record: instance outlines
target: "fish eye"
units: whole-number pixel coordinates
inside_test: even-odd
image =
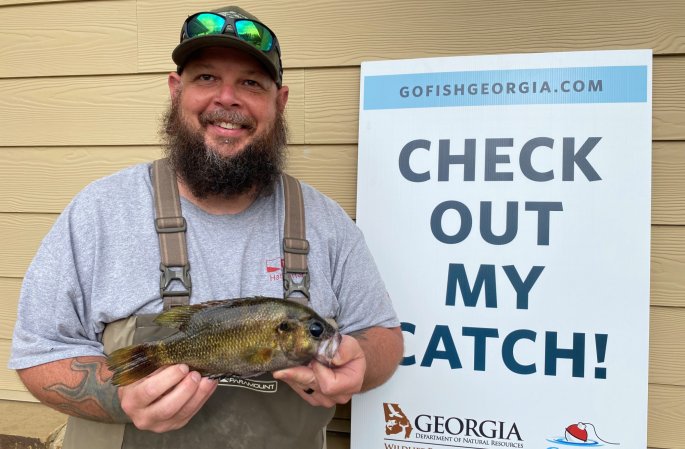
[[[320,337],[323,334],[324,330],[323,324],[317,321],[313,321],[309,326],[309,331],[312,336],[316,338]]]

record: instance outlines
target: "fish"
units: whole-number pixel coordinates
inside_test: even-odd
[[[323,318],[310,308],[297,302],[281,298],[254,297],[229,300],[210,301],[198,304],[174,307],[158,315],[154,321],[160,326],[178,328],[178,332],[161,340],[128,346],[112,352],[105,361],[113,374],[111,384],[118,386],[129,385],[147,376],[163,366],[183,363],[203,376],[212,378],[237,377],[251,377],[289,367],[304,365],[316,360],[327,366],[332,366],[332,360],[337,352],[342,337],[335,325]]]

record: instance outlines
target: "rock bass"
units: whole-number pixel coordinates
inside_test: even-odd
[[[204,376],[218,378],[228,376],[249,377],[293,366],[304,365],[315,359],[329,366],[342,337],[335,327],[307,306],[291,301],[278,298],[256,297],[232,300],[214,301],[193,305],[175,307],[158,315],[154,322],[161,326],[178,328],[178,332],[162,340],[125,347],[112,352],[107,359],[107,366],[113,371],[112,384],[121,386],[130,384],[152,373],[161,366],[182,363]]]

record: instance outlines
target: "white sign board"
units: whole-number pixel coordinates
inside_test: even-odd
[[[352,449],[495,448],[646,447],[647,421],[651,163],[651,51],[639,50],[440,58],[362,63],[361,75],[357,222],[364,232],[401,319],[406,354],[395,376],[385,385],[353,399]]]

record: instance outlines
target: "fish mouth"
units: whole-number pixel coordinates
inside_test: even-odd
[[[332,361],[336,354],[338,350],[340,343],[342,339],[342,335],[337,331],[334,335],[329,338],[322,341],[319,346],[315,358],[316,360],[328,367],[333,367]]]

